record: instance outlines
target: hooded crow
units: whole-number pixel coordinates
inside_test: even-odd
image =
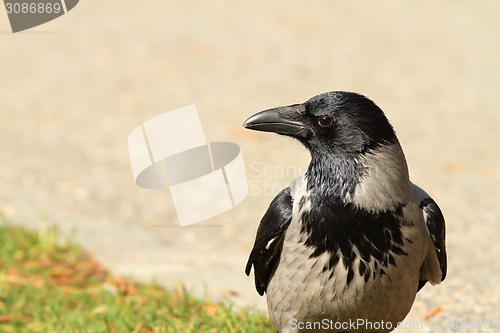
[[[271,320],[280,333],[305,332],[389,332],[396,328],[409,312],[417,293],[426,283],[439,284],[446,276],[445,222],[439,207],[427,193],[410,181],[406,160],[393,128],[381,109],[371,100],[357,93],[336,91],[318,95],[304,103],[262,111],[252,116],[242,124],[245,128],[276,133],[295,138],[310,151],[311,161],[305,173],[295,180],[275,197],[261,221],[246,268],[248,276],[253,265],[257,292],[261,295],[267,293],[268,308]]]

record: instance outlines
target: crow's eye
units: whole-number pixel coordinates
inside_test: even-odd
[[[323,116],[318,119],[318,125],[322,127],[328,127],[333,123],[333,119],[329,117]]]

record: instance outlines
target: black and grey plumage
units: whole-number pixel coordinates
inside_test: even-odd
[[[339,331],[389,331],[405,318],[414,301],[416,294],[426,283],[438,284],[446,277],[445,221],[439,207],[422,189],[410,182],[406,160],[394,130],[381,109],[369,99],[359,94],[350,92],[329,92],[313,97],[305,103],[271,109],[255,114],[243,123],[245,128],[282,134],[299,140],[311,153],[311,161],[305,173],[294,181],[274,198],[261,221],[253,248],[246,267],[246,275],[254,268],[256,289],[261,296],[266,292],[270,318],[280,333],[302,332],[299,323],[303,323],[347,322],[359,319],[371,322],[386,323],[383,329],[345,327]],[[318,324],[318,330],[302,330],[306,332],[338,331]]]

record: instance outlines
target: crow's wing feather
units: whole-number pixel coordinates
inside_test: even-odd
[[[445,279],[447,271],[447,262],[445,240],[445,222],[444,217],[439,207],[433,199],[427,197],[421,201],[420,206],[423,212],[426,225],[435,248],[441,271],[441,282]],[[424,286],[427,281],[420,279],[418,289],[419,291]]]
[[[267,288],[268,283],[274,267],[279,260],[281,253],[284,234],[290,223],[292,218],[292,199],[289,186],[278,194],[273,200],[261,221],[258,229],[254,246],[247,263],[245,273],[249,275],[253,264],[254,269],[256,289],[260,295],[263,295]]]

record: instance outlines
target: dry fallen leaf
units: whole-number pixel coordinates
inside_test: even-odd
[[[203,307],[203,311],[207,313],[207,314],[212,316],[216,314],[217,312],[217,306],[215,305],[210,304],[208,305],[204,305]]]
[[[69,285],[70,283],[70,279],[66,276],[62,276],[54,275],[50,277],[52,282],[58,285]]]
[[[438,314],[442,312],[444,312],[443,311],[442,307],[439,307],[433,310],[426,310],[426,312],[425,314],[420,317],[425,321]]]
[[[128,283],[127,287],[126,296],[133,296],[137,294],[137,290],[136,286],[132,283]]]
[[[13,316],[9,314],[8,315],[4,315],[0,316],[0,323],[5,323],[12,322],[13,320]]]

